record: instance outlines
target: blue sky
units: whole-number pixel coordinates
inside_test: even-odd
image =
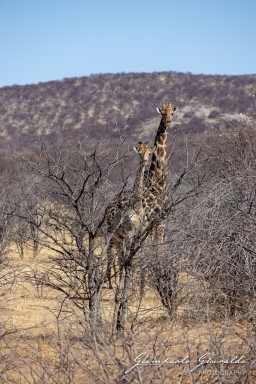
[[[212,74],[256,74],[256,0],[75,0],[0,0],[0,86],[16,84],[28,84],[100,73],[172,71]]]

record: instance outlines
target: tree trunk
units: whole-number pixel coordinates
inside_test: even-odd
[[[94,253],[95,243],[94,239],[89,235],[89,244],[88,267],[88,282],[89,300],[89,304],[90,318],[92,322],[92,325],[96,327],[101,321],[100,307],[101,303],[102,285],[102,280],[100,274],[99,267],[95,261],[96,257]]]
[[[131,284],[132,274],[132,264],[130,260],[124,264],[124,279],[123,274],[120,270],[120,282],[116,288],[115,301],[115,307],[113,325],[113,332],[121,332],[125,330],[127,319],[128,308],[129,300],[129,296]],[[123,282],[123,288],[121,286]]]

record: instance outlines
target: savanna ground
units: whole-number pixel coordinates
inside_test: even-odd
[[[10,250],[9,262],[3,268],[1,273],[7,283],[1,287],[1,308],[2,335],[1,344],[1,383],[149,383],[253,383],[256,378],[256,360],[252,353],[255,346],[254,333],[256,325],[251,322],[224,319],[220,321],[194,321],[190,316],[188,304],[179,309],[175,320],[169,321],[158,297],[150,290],[139,304],[136,297],[132,301],[130,310],[134,313],[138,313],[134,326],[124,337],[111,336],[108,328],[94,333],[81,315],[64,297],[61,293],[37,282],[34,278],[39,271],[47,273],[51,269],[53,261],[49,257],[49,250],[41,249],[37,258],[33,258],[32,252],[26,245],[23,260],[19,255],[14,244]],[[113,292],[106,288],[103,293],[104,309],[104,316],[107,322],[113,300]],[[189,276],[182,276],[181,281],[188,282]]]

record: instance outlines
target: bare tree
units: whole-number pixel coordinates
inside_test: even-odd
[[[229,130],[219,131],[219,135],[207,134],[201,154],[202,176],[206,171],[211,177],[207,179],[200,194],[180,206],[175,215],[175,232],[172,238],[172,246],[175,247],[177,256],[183,264],[183,270],[198,283],[194,287],[194,294],[189,293],[190,311],[197,317],[209,317],[214,319],[240,316],[247,319],[255,317],[255,224],[254,215],[255,193],[255,137],[251,126],[247,124],[243,127],[236,126]],[[209,310],[205,311],[206,306]]]
[[[100,305],[102,290],[106,280],[106,248],[112,236],[105,230],[106,224],[106,214],[113,195],[113,189],[118,190],[111,179],[116,180],[116,169],[128,156],[127,148],[121,143],[116,151],[111,151],[103,141],[91,152],[87,151],[81,140],[58,147],[42,143],[39,154],[37,159],[28,157],[20,157],[24,177],[29,176],[30,182],[25,184],[20,190],[20,200],[9,196],[9,215],[23,221],[38,234],[35,243],[47,248],[55,253],[55,266],[44,283],[57,289],[64,294],[66,298],[71,299],[76,306],[86,312],[88,303],[90,314],[96,323],[100,317]],[[127,168],[120,171],[122,181],[120,185],[122,190],[129,179],[129,171]]]

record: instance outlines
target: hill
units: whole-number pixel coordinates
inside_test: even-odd
[[[256,169],[256,123],[248,124],[256,110],[254,103],[255,76],[205,76],[168,72],[164,73],[102,75],[31,85],[0,88],[1,145],[13,144],[20,150],[29,148],[42,136],[58,143],[62,137],[80,135],[87,138],[78,146],[64,142],[64,146],[45,145],[40,152],[27,151],[25,156],[0,156],[0,268],[1,322],[0,345],[0,383],[7,383],[168,383],[171,376],[175,382],[192,383],[212,382],[239,383],[255,383],[255,360],[256,256],[255,233],[256,197],[255,187]],[[170,136],[168,188],[156,200],[157,206],[153,213],[145,216],[142,209],[136,209],[146,201],[133,186],[138,158],[125,143],[111,151],[109,147],[121,130],[123,138],[132,143],[154,137],[160,118],[155,109],[164,98],[179,107],[172,124],[176,137]],[[86,146],[91,146],[107,133],[111,137],[91,157]],[[158,235],[163,219],[165,227],[165,242],[155,242],[152,230]],[[113,207],[118,207],[118,213],[110,226],[109,213]],[[117,238],[117,253],[110,257],[108,250]],[[192,141],[181,135],[191,131]],[[109,286],[109,271],[112,276],[112,290]],[[145,185],[153,196],[152,184]],[[134,225],[133,211],[139,224]]]
[[[210,128],[216,124],[216,118],[223,116],[227,120],[242,118],[243,114],[252,115],[251,106],[254,101],[253,94],[256,89],[256,75],[230,76],[208,75],[194,75],[190,73],[164,72],[157,73],[140,73],[102,74],[22,86],[16,85],[0,88],[0,134],[2,146],[12,143],[18,149],[28,148],[40,137],[46,138],[57,143],[62,137],[78,135],[82,132],[88,134],[89,141],[96,141],[107,133],[113,138],[119,135],[119,130],[123,128],[122,135],[132,141],[152,137],[152,130],[159,120],[154,109],[164,100],[169,100],[180,108],[173,125],[177,132],[200,132]]]

